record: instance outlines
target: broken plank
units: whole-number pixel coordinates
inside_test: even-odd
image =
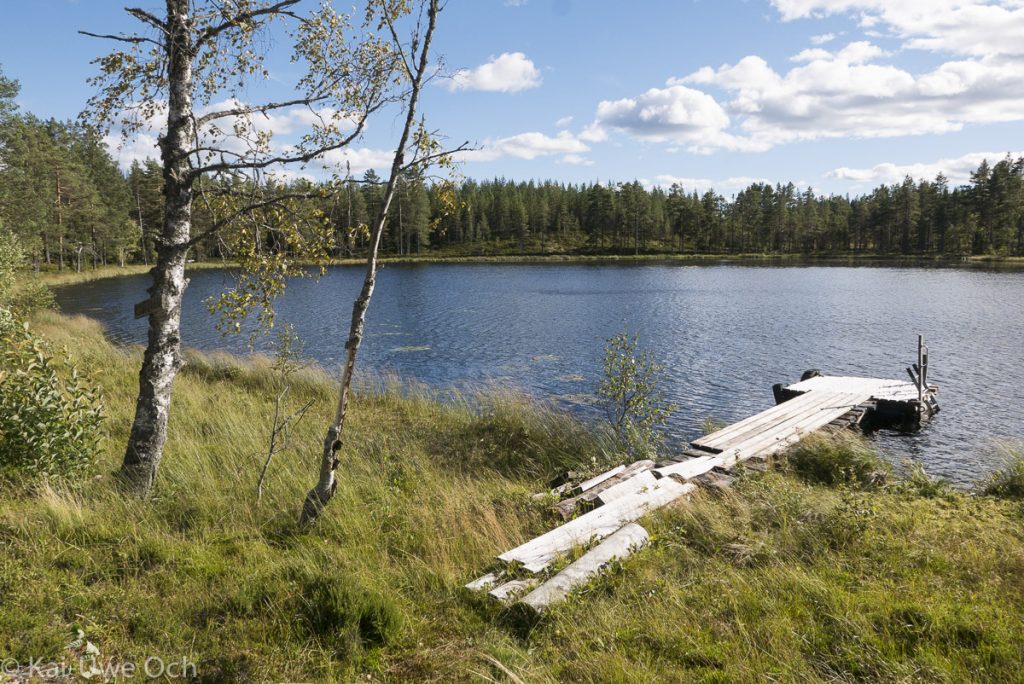
[[[488,573],[464,585],[466,589],[477,591],[487,589],[497,583],[498,579],[498,573]]]
[[[715,467],[721,464],[721,457],[716,455],[706,455],[662,467],[656,468],[652,473],[657,477],[672,477],[683,480],[688,480],[703,474],[711,470]]]
[[[592,487],[587,491],[561,501],[553,507],[561,515],[564,520],[571,518],[580,504],[591,504],[601,492],[623,480],[631,477],[637,473],[653,468],[655,464],[650,460],[640,460],[626,466],[615,475]]]
[[[538,580],[533,578],[521,579],[511,580],[490,590],[487,595],[503,603],[511,603],[516,597],[530,590],[538,584]]]
[[[498,556],[505,563],[520,563],[528,572],[537,573],[548,567],[554,559],[576,546],[588,543],[592,538],[603,539],[614,532],[626,523],[634,521],[646,513],[669,503],[696,489],[696,485],[680,483],[671,478],[663,478],[641,492],[623,497],[589,512]]]
[[[583,493],[597,486],[627,469],[625,465],[620,465],[611,469],[581,483],[573,490],[577,493]]]
[[[629,523],[610,536],[543,584],[524,597],[521,602],[539,613],[563,599],[574,589],[584,584],[603,569],[610,561],[627,557],[635,550],[645,546],[649,538],[647,531],[637,523]]]
[[[636,493],[641,491],[645,488],[652,486],[657,482],[657,479],[651,470],[645,470],[619,482],[599,493],[594,500],[598,505],[605,505],[616,499]]]

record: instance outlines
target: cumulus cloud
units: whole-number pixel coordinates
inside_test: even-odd
[[[857,14],[864,29],[886,24],[897,37],[903,38],[905,47],[977,56],[1004,55],[1024,55],[1024,4],[1017,0],[901,0],[897,3],[890,0],[770,0],[786,21],[804,18],[848,13]]]
[[[879,164],[869,168],[861,168],[839,167],[827,173],[825,177],[849,181],[859,184],[892,184],[900,182],[907,176],[919,179],[933,179],[940,173],[946,176],[953,185],[967,183],[970,179],[970,174],[985,160],[992,164],[1004,158],[1007,153],[993,152],[974,152],[955,158],[949,158],[927,163],[897,164],[889,162]],[[1024,151],[1009,152],[1012,158],[1024,157]]]
[[[914,70],[892,62],[893,53],[866,39],[831,48],[839,33],[812,36],[811,46],[790,57],[790,67],[781,70],[758,55],[749,55],[732,64],[705,67],[633,97],[599,103],[593,129],[584,132],[583,139],[618,129],[642,140],[667,142],[697,152],[724,150],[758,151],[794,141],[830,138],[872,138],[955,132],[970,124],[1024,121],[1024,0],[902,0],[770,0],[786,21],[838,14],[853,14],[866,32],[901,39],[901,50],[925,50],[948,53],[952,58],[935,66]]]
[[[353,175],[361,174],[370,169],[381,169],[390,167],[393,161],[393,150],[360,147],[362,148],[345,148],[329,151],[315,162],[323,169],[350,168]]]
[[[653,88],[636,97],[602,101],[598,105],[595,121],[580,135],[585,139],[595,141],[604,140],[609,128],[625,131],[642,140],[657,142],[687,143],[690,150],[701,154],[715,148],[748,149],[756,146],[755,142],[738,139],[724,130],[730,125],[730,118],[721,105],[709,94],[671,81],[666,88]]]
[[[537,87],[541,84],[541,73],[532,61],[522,52],[507,53],[506,52],[472,69],[463,69],[456,71],[446,83],[450,91],[472,90],[501,92],[516,92]]]
[[[673,185],[678,185],[688,192],[696,191],[702,193],[710,190],[714,190],[719,193],[733,193],[743,189],[755,183],[770,183],[769,179],[744,176],[739,176],[716,180],[704,178],[684,177],[667,174],[661,174],[654,177],[654,182],[648,185],[663,187],[669,187]]]
[[[557,120],[555,125],[559,128],[563,128],[567,126],[572,123],[574,116],[566,116]]]
[[[737,123],[737,135],[747,140],[752,148],[764,148],[796,140],[842,137],[886,137],[958,131],[966,124],[1024,120],[1024,61],[1011,57],[968,58],[948,62],[919,75],[889,64],[876,63],[888,53],[869,42],[858,40],[833,53],[818,47],[803,51],[794,58],[801,64],[783,73],[776,72],[761,56],[747,56],[735,64],[712,69],[708,67],[669,82],[716,87],[732,96],[722,107]],[[734,141],[719,147],[737,147]]]
[[[560,161],[567,164],[576,165],[592,166],[595,162],[579,154],[567,154],[562,157]]]
[[[563,155],[563,160],[569,163],[582,163],[582,154],[589,151],[589,147],[578,138],[567,131],[561,131],[555,137],[538,132],[528,132],[506,137],[484,141],[480,149],[468,151],[457,156],[466,161],[491,161],[507,156],[529,160],[552,155]],[[566,160],[565,157],[572,155],[571,160]]]

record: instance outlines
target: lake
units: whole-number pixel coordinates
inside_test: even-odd
[[[916,360],[916,335],[923,332],[931,349],[930,381],[939,384],[941,412],[918,434],[879,433],[873,437],[892,460],[915,459],[933,473],[964,484],[999,463],[993,439],[1024,440],[1024,380],[1021,337],[1024,332],[1024,273],[953,268],[642,264],[428,264],[384,266],[369,312],[359,368],[365,376],[391,373],[436,388],[510,387],[557,401],[589,420],[600,417],[590,399],[600,375],[601,357],[606,338],[625,330],[641,332],[641,342],[666,368],[665,394],[678,406],[667,431],[676,444],[697,436],[706,417],[732,422],[772,406],[772,383],[797,381],[803,369],[819,368],[823,373],[906,379],[905,367]],[[363,279],[363,267],[333,267],[322,280],[294,279],[278,305],[279,321],[291,323],[305,342],[306,354],[330,370],[338,368],[354,299]],[[57,298],[63,312],[84,314],[104,322],[111,338],[122,343],[144,343],[146,323],[132,318],[133,305],[145,298],[148,275],[100,280],[59,289]],[[246,352],[249,335],[221,337],[203,302],[232,282],[226,270],[191,271],[183,314],[183,342],[190,347]],[[269,339],[260,338],[255,349],[267,350]]]

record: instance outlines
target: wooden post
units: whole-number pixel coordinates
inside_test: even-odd
[[[925,405],[925,335],[918,335],[918,404]]]

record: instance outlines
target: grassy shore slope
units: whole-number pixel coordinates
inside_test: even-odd
[[[32,325],[98,375],[109,409],[94,478],[75,490],[52,484],[29,492],[5,484],[0,492],[0,655],[20,661],[67,658],[66,644],[80,628],[105,658],[141,662],[148,656],[191,660],[201,681],[508,681],[508,671],[525,681],[815,681],[1019,681],[1024,654],[1024,536],[1020,503],[906,485],[870,492],[808,484],[788,474],[743,475],[730,494],[709,495],[647,517],[653,547],[622,563],[527,632],[490,604],[459,589],[490,566],[494,555],[549,528],[554,523],[532,495],[551,473],[602,459],[605,446],[584,425],[513,397],[491,398],[481,409],[391,390],[355,396],[337,495],[316,530],[297,534],[294,523],[303,494],[312,483],[334,390],[330,379],[310,372],[296,379],[289,407],[316,399],[313,410],[292,434],[292,449],[276,457],[262,504],[255,503],[255,486],[279,385],[267,362],[192,355],[176,386],[171,429],[157,495],[147,503],[123,499],[111,482],[129,426],[140,354],[112,347],[92,320],[41,313]]]

